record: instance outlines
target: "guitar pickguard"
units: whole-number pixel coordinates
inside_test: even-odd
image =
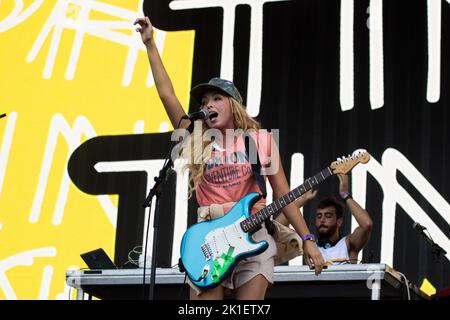
[[[209,232],[205,237],[205,241],[203,246],[209,249],[209,253],[205,255],[205,259],[208,260],[212,259],[213,267],[210,271],[210,274],[214,282],[218,282],[221,278],[235,262],[237,256],[243,253],[254,251],[255,245],[248,242],[247,239],[247,235],[240,226],[240,222],[246,218],[242,217],[232,224],[225,227],[217,228]]]

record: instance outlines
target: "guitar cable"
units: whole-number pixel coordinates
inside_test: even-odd
[[[182,293],[183,287],[184,289],[184,284],[186,284],[187,275],[185,272],[184,280],[180,288],[178,295],[178,300],[181,300]],[[188,292],[188,298],[189,296],[189,290]]]
[[[208,271],[209,268],[204,267],[203,271],[199,278],[196,280],[197,282],[203,280],[205,277],[206,279],[207,273],[208,275],[209,269]]]

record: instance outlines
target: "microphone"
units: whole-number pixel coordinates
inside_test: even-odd
[[[188,119],[192,121],[199,120],[204,120],[211,119],[218,116],[217,112],[211,112],[211,113],[206,109],[201,109],[201,110],[191,113],[188,114],[183,116],[182,119]]]
[[[426,229],[427,228],[423,226],[417,222],[414,222],[413,224],[413,228],[419,231],[422,231]]]
[[[441,247],[436,243],[435,243],[431,237],[432,236],[428,236],[423,232],[427,228],[416,222],[413,223],[413,228],[419,232],[427,243],[430,245],[433,256],[433,259],[438,260],[441,254],[444,255],[448,253]]]

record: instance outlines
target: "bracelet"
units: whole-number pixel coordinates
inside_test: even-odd
[[[343,200],[345,201],[349,198],[353,199],[350,193],[346,192],[340,192],[340,195],[342,199]]]
[[[315,236],[312,234],[306,234],[301,237],[303,241],[310,240],[314,242],[315,242]]]

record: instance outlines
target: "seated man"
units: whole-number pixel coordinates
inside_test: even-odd
[[[373,223],[367,211],[360,206],[349,194],[348,180],[348,176],[340,174],[338,176],[340,182],[339,187],[340,194],[342,199],[359,225],[352,233],[343,237],[340,236],[339,230],[343,223],[343,216],[344,208],[343,204],[334,197],[326,197],[319,202],[316,212],[315,225],[318,237],[317,244],[327,265],[340,264],[344,262],[348,262],[357,263],[358,254],[367,243],[370,238]],[[318,192],[310,190],[298,200],[298,205],[302,206],[309,200],[315,197]],[[287,220],[282,214],[277,219],[280,223],[287,224]]]

